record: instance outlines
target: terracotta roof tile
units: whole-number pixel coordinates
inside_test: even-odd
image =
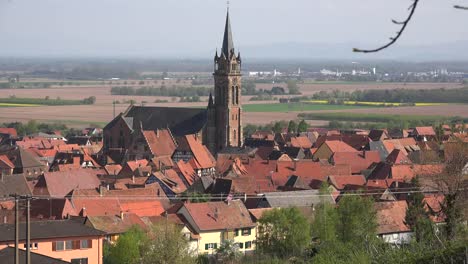
[[[365,151],[361,152],[335,152],[331,159],[333,164],[340,165],[346,164],[350,165],[353,174],[357,174],[364,170],[369,168],[373,163],[378,163],[380,160],[380,156],[378,151]]]
[[[350,184],[355,185],[359,185],[363,186],[366,184],[366,180],[364,176],[362,175],[330,175],[328,178],[330,184],[331,184],[336,187],[337,190],[342,190],[345,186]]]
[[[38,178],[38,182],[35,187],[33,191],[34,195],[48,195],[52,197],[64,197],[72,191],[76,189],[91,189],[99,187],[100,181],[97,175],[100,174],[104,174],[106,173],[100,170],[86,169],[78,169],[76,170],[72,170],[56,172],[46,172]]]
[[[15,128],[7,128],[1,127],[0,130],[0,134],[8,134],[15,137],[17,136],[17,132]]]
[[[386,160],[388,163],[397,165],[406,164],[412,164],[411,160],[405,155],[403,151],[398,149],[394,149],[387,157]]]
[[[0,155],[0,168],[6,168],[13,169],[15,168],[14,164],[10,161],[6,155]]]
[[[185,138],[186,139],[191,151],[192,151],[194,157],[193,158],[194,162],[192,163],[194,164],[196,169],[204,169],[211,168],[215,167],[216,163],[216,161],[207,148],[203,145],[201,141],[197,139],[194,135],[186,135]]]
[[[357,150],[353,148],[349,145],[343,142],[343,141],[332,140],[328,140],[323,143],[329,147],[329,148],[333,153],[338,152],[357,152]]]
[[[168,129],[164,129],[160,130],[158,129],[155,131],[143,131],[143,135],[153,155],[158,156],[168,155],[171,156],[174,152],[176,148],[176,145],[170,132]]]
[[[403,200],[404,201],[380,202],[375,202],[374,206],[377,212],[377,224],[378,222],[377,233],[380,234],[386,234],[406,232],[410,232],[410,228],[405,224],[404,220],[406,215],[407,203]]]
[[[197,231],[231,230],[240,228],[253,227],[255,226],[250,216],[249,212],[241,201],[235,200],[229,203],[223,202],[193,203],[186,204],[177,212],[182,215],[185,210],[190,218],[192,218],[194,225],[195,223],[194,229]]]
[[[429,126],[425,127],[416,127],[415,129],[415,133],[419,136],[435,136],[436,134],[432,126]]]

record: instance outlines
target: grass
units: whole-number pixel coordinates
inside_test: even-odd
[[[12,97],[8,98],[0,98],[0,104],[1,104],[5,107],[31,106],[47,105],[47,106],[70,105],[82,105],[84,104],[83,100],[74,100],[56,99],[34,98],[25,98]]]
[[[277,103],[273,104],[249,104],[243,105],[243,111],[246,112],[292,112],[309,111],[332,110],[342,110],[362,108],[377,107],[375,106],[365,106],[343,105],[316,104],[308,103],[290,103],[288,104]]]

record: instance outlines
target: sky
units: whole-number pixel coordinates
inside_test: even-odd
[[[0,56],[104,56],[171,57],[183,58],[212,56],[215,49],[221,47],[227,3],[223,0],[0,0]],[[346,45],[359,45],[363,48],[385,43],[399,28],[391,23],[391,19],[405,19],[410,0],[230,0],[231,20],[235,45],[239,49],[283,44]],[[464,0],[422,0],[413,20],[399,42],[401,46],[437,45],[468,40],[468,12],[451,8],[455,4],[464,4]]]

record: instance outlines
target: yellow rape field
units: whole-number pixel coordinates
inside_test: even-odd
[[[37,104],[24,104],[8,103],[0,103],[0,107],[30,107],[41,106]]]

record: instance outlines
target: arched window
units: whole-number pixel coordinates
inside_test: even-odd
[[[238,106],[239,102],[239,88],[240,87],[236,86],[236,103]]]
[[[234,140],[237,140],[236,130],[234,128],[233,132],[233,136]]]
[[[232,86],[232,102],[234,105],[236,101],[235,96],[235,88],[236,87]]]

